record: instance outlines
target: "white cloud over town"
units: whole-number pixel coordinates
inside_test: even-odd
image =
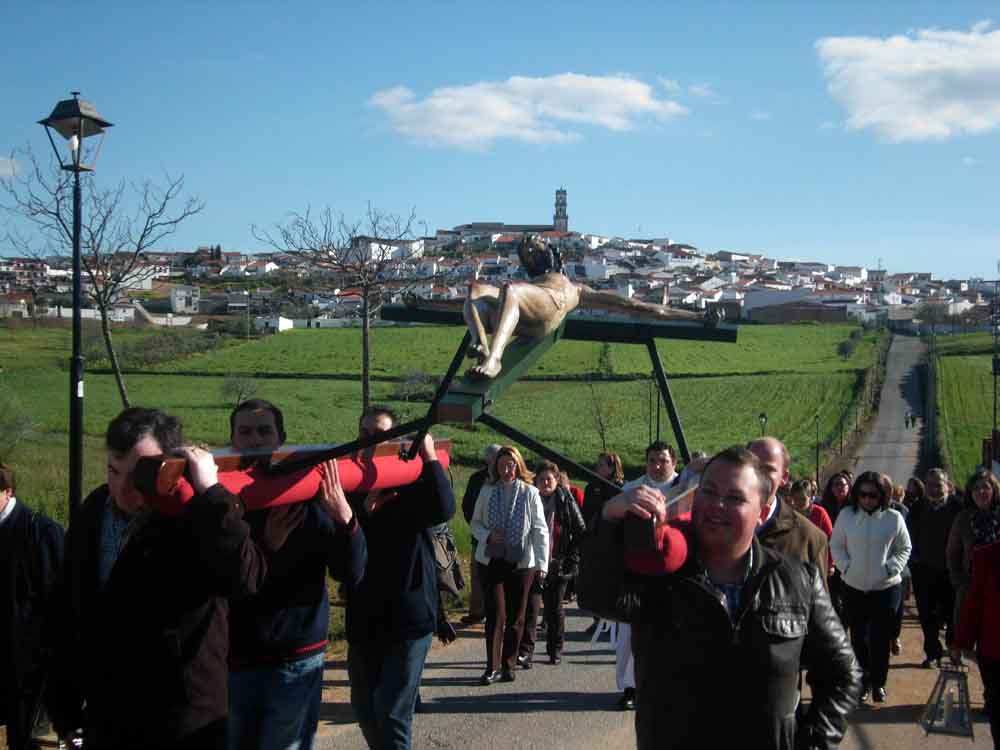
[[[718,94],[710,84],[702,83],[688,86],[688,91],[691,95],[702,98],[714,99],[718,98]]]
[[[579,140],[582,136],[573,126],[593,126],[615,131],[626,131],[635,128],[646,118],[662,121],[687,114],[688,108],[674,101],[657,97],[653,86],[625,75],[597,76],[567,73],[537,78],[517,76],[501,81],[437,88],[421,99],[409,87],[399,86],[377,91],[368,103],[385,113],[393,129],[411,139],[429,144],[474,149],[486,148],[499,139],[533,143],[558,143]]]
[[[770,115],[767,111],[757,110],[752,112],[750,116],[752,120],[759,121],[766,121],[770,119]]]
[[[944,139],[958,135],[984,133],[1000,126],[1000,30],[995,30],[991,21],[981,21],[967,31],[922,29],[886,38],[861,36],[824,38],[815,43],[830,95],[846,110],[848,130],[871,129],[890,142]]]
[[[0,158],[0,177],[10,177],[16,175],[16,161],[12,158]]]

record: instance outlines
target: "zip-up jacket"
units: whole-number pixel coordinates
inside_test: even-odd
[[[256,510],[246,514],[252,537],[265,553],[268,564],[268,574],[258,595],[233,599],[230,603],[230,668],[235,669],[260,667],[304,658],[323,651],[326,645],[329,626],[329,600],[326,584],[327,573],[336,580],[355,585],[361,582],[367,558],[366,540],[355,515],[346,527],[336,525],[315,501]]]
[[[852,588],[862,592],[881,591],[901,582],[901,574],[907,563],[911,552],[911,543],[904,519],[901,514],[892,509],[880,510],[870,513],[858,507],[845,506],[838,516],[831,539],[831,550],[836,568],[840,571],[843,581]]]
[[[861,674],[849,641],[832,606],[818,571],[812,564],[793,560],[752,540],[751,562],[737,610],[730,616],[724,595],[712,584],[699,561],[697,539],[688,523],[671,522],[658,553],[663,558],[663,575],[633,575],[631,585],[636,604],[632,627],[637,696],[636,730],[639,750],[745,747],[760,750],[803,747],[828,748],[840,742],[861,690]],[[623,555],[622,524],[600,520],[596,525],[598,553],[613,565],[611,556]],[[797,719],[799,669],[807,657],[813,698],[807,711]]]

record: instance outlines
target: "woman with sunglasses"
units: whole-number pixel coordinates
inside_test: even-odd
[[[853,649],[864,672],[863,701],[870,694],[875,702],[884,702],[894,618],[902,595],[901,575],[910,555],[911,543],[902,515],[889,507],[890,499],[881,476],[875,472],[865,471],[854,482],[848,501],[841,510],[835,522],[830,544],[835,566],[841,574],[845,606],[847,611]]]

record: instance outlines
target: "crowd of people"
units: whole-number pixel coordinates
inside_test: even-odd
[[[634,710],[638,747],[828,747],[838,744],[857,703],[888,701],[890,657],[899,653],[904,600],[914,593],[926,669],[975,651],[994,737],[1000,734],[1000,482],[986,469],[975,472],[961,492],[941,468],[901,486],[882,473],[839,471],[828,478],[822,492],[812,479],[790,477],[791,456],[778,438],[764,437],[679,465],[674,448],[660,440],[647,446],[642,477],[626,482],[620,455],[601,453],[594,470],[603,480],[578,491],[555,462],[541,461],[531,469],[516,446],[490,445],[466,489],[461,508],[473,536],[469,623],[485,621],[483,686],[515,681],[519,670],[532,670],[541,638],[549,665],[560,665],[566,634],[565,602],[573,596],[582,564],[625,571],[607,584],[610,601],[628,601],[628,607],[596,616],[587,634],[613,631],[619,709]],[[423,466],[416,483],[352,496],[342,488],[335,461],[323,465],[320,489],[313,501],[251,510],[219,483],[216,465],[206,449],[185,445],[180,421],[155,409],[131,408],[113,418],[106,431],[107,482],[87,497],[66,532],[17,498],[14,471],[0,463],[0,563],[1,649],[0,716],[11,748],[28,748],[32,729],[46,713],[63,741],[90,748],[310,748],[318,726],[329,614],[328,577],[340,582],[345,599],[350,699],[360,728],[370,748],[409,748],[423,666],[442,615],[431,529],[448,522],[457,509],[451,484],[427,435],[418,447]],[[141,457],[183,455],[195,496],[178,516],[156,511],[135,487],[135,468]],[[282,411],[270,402],[254,398],[233,409],[229,423],[231,448],[238,451],[274,451],[287,439]],[[370,438],[394,429],[397,415],[377,406],[360,416],[357,435]],[[649,526],[645,543],[625,533],[626,519]],[[717,721],[717,706],[729,706],[727,721]]]

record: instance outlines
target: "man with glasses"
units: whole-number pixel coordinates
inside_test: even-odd
[[[950,644],[953,634],[954,591],[947,569],[947,542],[952,525],[961,508],[961,503],[957,497],[950,494],[950,482],[947,474],[942,468],[934,468],[927,472],[925,497],[914,503],[907,518],[912,547],[909,565],[912,577],[912,583],[924,640],[923,646],[925,658],[921,666],[928,668],[940,663],[944,650],[940,638],[941,629],[945,629],[945,643]]]

